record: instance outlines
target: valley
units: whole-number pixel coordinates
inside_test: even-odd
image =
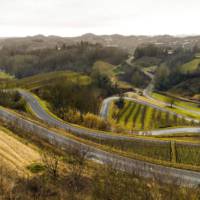
[[[47,175],[52,162],[59,163],[73,172],[71,168],[72,163],[64,163],[68,153],[75,149],[80,159],[82,154],[87,153],[85,160],[96,169],[99,169],[99,163],[105,166],[111,165],[114,169],[128,173],[132,172],[144,179],[152,179],[156,176],[161,177],[166,185],[168,181],[168,173],[172,182],[175,178],[181,182],[180,186],[195,187],[200,183],[200,147],[199,137],[200,129],[200,113],[199,102],[193,97],[199,95],[199,91],[194,89],[192,94],[182,92],[180,96],[173,88],[180,87],[186,91],[181,85],[188,81],[198,78],[199,74],[199,60],[195,56],[199,49],[176,49],[172,55],[168,53],[172,47],[158,46],[151,44],[138,46],[132,55],[123,48],[109,47],[98,44],[91,44],[83,41],[73,45],[64,45],[59,49],[42,49],[29,52],[20,52],[12,53],[4,49],[0,50],[0,65],[2,69],[0,76],[0,118],[4,126],[17,133],[18,137],[29,141],[38,147],[40,153],[30,149],[27,145],[12,140],[14,136],[6,136],[4,132],[0,132],[0,150],[6,162],[33,175],[35,169],[39,168],[39,174]],[[46,151],[54,153],[45,158],[52,159],[49,166],[43,155]],[[95,173],[90,167],[86,173]],[[10,151],[4,152],[7,147]],[[59,154],[60,161],[56,160]],[[1,60],[1,54],[5,58]],[[90,182],[93,178],[89,176]],[[85,178],[85,174],[80,175]],[[12,167],[14,171],[18,170]]]

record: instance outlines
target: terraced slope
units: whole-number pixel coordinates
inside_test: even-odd
[[[171,114],[167,112],[164,112],[155,108],[137,103],[136,102],[126,101],[124,106],[123,109],[118,109],[116,105],[113,103],[110,109],[109,119],[113,122],[119,124],[124,128],[128,129],[129,130],[150,130],[158,128],[171,127],[181,125],[186,125],[187,122],[183,119],[179,118],[175,115]]]

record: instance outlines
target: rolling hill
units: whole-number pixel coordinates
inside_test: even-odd
[[[41,35],[37,35],[32,37],[16,38],[1,38],[0,43],[0,49],[4,47],[16,47],[28,50],[29,51],[40,49],[49,48],[55,48],[55,46],[62,46],[63,44],[70,45],[74,44],[78,42],[85,41],[92,43],[99,43],[106,46],[110,46],[121,47],[127,50],[131,53],[133,53],[137,46],[146,43],[152,43],[158,45],[170,46],[174,48],[185,46],[183,47],[190,48],[196,44],[200,44],[200,36],[194,36],[176,37],[167,35],[155,36],[154,37],[148,36],[125,36],[116,34],[112,35],[97,35],[88,33],[81,36],[75,37],[68,37],[48,36],[48,37]]]
[[[9,84],[10,84],[11,87],[18,87],[28,89],[35,89],[46,86],[52,84],[56,83],[58,81],[69,81],[81,84],[82,85],[86,85],[90,83],[91,82],[91,78],[89,76],[83,75],[79,73],[68,71],[55,71],[57,72],[53,72],[45,73],[29,77],[21,79],[11,80]]]

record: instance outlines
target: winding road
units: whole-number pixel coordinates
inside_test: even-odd
[[[188,170],[179,169],[158,165],[143,161],[132,159],[118,155],[113,153],[107,152],[80,142],[67,136],[64,136],[57,133],[33,122],[19,115],[9,111],[1,107],[0,108],[0,119],[9,124],[13,124],[17,127],[23,130],[35,135],[40,138],[48,141],[53,145],[58,146],[64,150],[68,148],[76,148],[82,151],[87,151],[88,158],[99,162],[103,164],[111,164],[117,169],[129,172],[133,172],[141,176],[146,177],[155,178],[159,178],[163,181],[171,181],[179,183],[183,185],[190,186],[196,186],[200,184],[200,173]],[[34,102],[34,105],[37,105],[37,102]]]
[[[103,139],[117,139],[125,140],[136,139],[131,137],[127,136],[106,133],[102,131],[93,130],[67,123],[54,117],[43,108],[38,101],[32,94],[28,92],[23,90],[19,90],[21,94],[26,101],[28,103],[32,110],[38,118],[49,124],[66,130],[74,133],[81,136],[84,135],[91,137]],[[163,129],[148,131],[148,134],[146,131],[140,131],[139,134],[141,135],[145,135],[146,133],[149,135],[161,135],[165,134],[182,133],[200,133],[200,128],[196,127],[186,127],[182,128],[177,128]],[[115,100],[119,97],[112,97],[108,98],[103,101],[101,109],[100,114],[102,117],[106,117],[108,112],[109,106],[113,100]],[[127,97],[128,100],[137,102],[142,104],[151,106],[157,109],[159,109],[163,111],[166,111],[164,108],[161,108],[155,105],[139,100]],[[151,139],[146,139],[149,140]]]
[[[4,121],[8,123],[15,123],[15,125],[31,133],[36,135],[41,138],[47,140],[54,145],[56,145],[64,149],[70,147],[76,148],[80,149],[84,151],[88,151],[88,156],[92,159],[99,162],[106,164],[106,163],[113,164],[117,169],[124,170],[128,172],[132,172],[133,171],[138,174],[145,177],[160,177],[164,180],[172,180],[180,182],[184,185],[200,185],[200,173],[188,170],[178,169],[150,163],[148,162],[132,159],[125,157],[109,152],[104,151],[97,148],[93,146],[88,145],[66,136],[61,135],[53,131],[39,125],[27,119],[25,119],[18,114],[14,114],[14,112],[10,112],[6,109],[0,107],[0,118]],[[149,142],[154,142],[165,143],[170,141],[165,141],[155,140],[148,138],[139,138],[108,133],[100,131],[89,129],[68,123],[61,120],[55,117],[49,112],[44,109],[40,104],[37,98],[29,92],[23,90],[19,90],[20,93],[27,102],[31,109],[37,117],[52,126],[58,127],[70,132],[74,133],[79,136],[87,136],[100,139],[132,140],[141,140]],[[200,128],[190,127],[185,128],[176,128],[156,130],[151,131],[151,135],[157,135],[187,132],[194,133],[200,133]],[[116,100],[119,97],[109,97],[103,101],[100,113],[102,117],[106,118],[108,113],[109,107],[112,101]],[[180,117],[182,116],[150,103],[140,100],[126,97],[127,100],[133,101],[142,104],[150,106],[163,111],[168,112],[175,114]],[[139,134],[144,134],[146,133],[141,131]],[[189,117],[188,120],[192,120]]]

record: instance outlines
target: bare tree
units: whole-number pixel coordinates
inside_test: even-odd
[[[72,187],[75,191],[78,191],[81,187],[81,180],[83,177],[83,173],[86,167],[86,163],[88,158],[89,158],[89,149],[85,149],[71,148],[72,149],[68,149],[69,156],[68,157],[69,169],[70,170],[69,175],[69,182]]]
[[[46,151],[44,154],[43,152],[42,159],[42,160],[46,169],[49,174],[50,175],[56,180],[58,176],[59,160],[60,160],[59,156],[54,153],[50,152],[47,153]]]

